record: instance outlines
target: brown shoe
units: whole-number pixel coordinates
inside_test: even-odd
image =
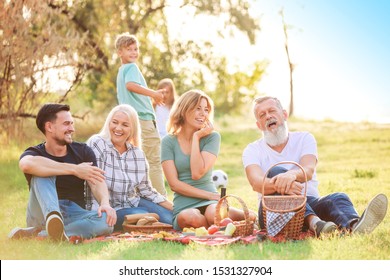
[[[36,237],[41,230],[41,228],[37,227],[30,227],[24,228],[16,227],[8,234],[8,238],[11,239],[16,239],[29,238]]]
[[[52,214],[47,218],[46,223],[46,229],[48,236],[52,239],[56,241],[69,241],[69,239],[65,233],[64,229],[64,225],[62,219],[59,215],[55,214]]]

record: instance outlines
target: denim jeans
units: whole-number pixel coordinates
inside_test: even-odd
[[[48,215],[54,212],[62,216],[65,228],[65,231],[68,236],[79,236],[83,238],[89,238],[100,235],[106,235],[112,233],[114,227],[110,227],[106,222],[106,213],[103,212],[101,217],[98,217],[97,211],[89,211],[81,207],[77,204],[69,200],[58,200],[56,185],[56,177],[44,177],[46,178],[32,176],[29,200],[27,208],[27,227],[36,227],[45,228],[46,219]],[[47,234],[45,230],[43,230],[38,234],[41,236],[46,236]]]
[[[309,215],[313,214],[317,216],[322,220],[327,221],[331,221],[341,228],[347,229],[351,229],[352,224],[360,218],[354,207],[349,197],[345,193],[337,192],[321,197],[307,196],[306,209],[304,216],[306,217]],[[287,171],[288,170],[280,166],[276,166],[271,169],[267,175],[267,178],[271,178],[279,174]],[[265,228],[262,212],[262,204],[260,203],[258,215],[259,215],[259,222],[261,228]]]
[[[128,208],[123,208],[116,211],[117,215],[117,222],[115,226],[114,230],[121,230],[125,215],[131,214],[150,213],[154,213],[158,214],[160,218],[159,221],[164,223],[171,224],[172,224],[172,211],[168,210],[165,208],[151,201],[147,200],[141,197],[139,203],[138,207]]]

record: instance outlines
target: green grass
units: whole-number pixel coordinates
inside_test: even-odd
[[[7,239],[8,232],[15,226],[24,226],[28,191],[24,176],[18,169],[18,158],[26,146],[37,143],[38,133],[32,137],[27,137],[15,144],[10,144],[2,152],[0,158],[1,197],[0,202],[2,206],[0,236],[0,258],[8,260],[18,259],[65,260],[146,260],[150,259],[159,260],[242,260],[246,259],[311,260],[390,260],[390,223],[388,215],[380,226],[371,235],[351,236],[335,236],[322,239],[313,239],[275,244],[268,241],[249,245],[235,244],[227,246],[213,247],[196,244],[184,245],[162,241],[144,242],[105,242],[75,245],[69,244],[59,244],[48,241],[25,240],[13,241]],[[331,122],[302,121],[293,119],[289,125],[291,130],[307,130],[314,134],[318,142],[319,162],[317,171],[322,195],[337,191],[346,192],[354,203],[358,212],[362,213],[370,199],[376,194],[380,192],[390,196],[390,125],[378,125],[366,123],[354,124]],[[257,194],[253,192],[246,179],[241,160],[242,151],[248,143],[257,139],[260,135],[251,118],[243,119],[225,117],[216,121],[216,127],[222,136],[221,153],[214,168],[224,170],[229,176],[228,193],[242,197],[250,209],[257,209]],[[78,134],[78,139],[85,140],[89,135]],[[170,191],[168,196],[173,197]]]

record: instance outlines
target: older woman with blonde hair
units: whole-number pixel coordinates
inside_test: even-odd
[[[104,170],[107,184],[110,196],[110,204],[117,212],[117,222],[114,229],[118,230],[121,229],[124,218],[126,214],[147,213],[157,213],[160,217],[160,221],[166,223],[172,224],[172,203],[154,189],[148,178],[148,164],[143,151],[141,149],[140,126],[137,113],[133,107],[127,104],[123,104],[115,107],[111,110],[106,119],[104,126],[98,134],[92,136],[87,142],[96,155],[98,167]],[[87,192],[87,209],[95,209],[97,205],[95,199],[90,192]]]
[[[216,204],[220,197],[211,179],[212,169],[216,161],[219,151],[221,138],[219,133],[215,131],[212,124],[214,107],[213,102],[209,96],[200,90],[190,90],[179,97],[173,106],[167,126],[169,134],[162,139],[161,157],[163,170],[166,178],[170,187],[174,193],[173,208],[173,226],[176,230],[180,230],[186,227],[208,227],[214,222],[215,210]],[[244,219],[244,214],[242,210],[230,207],[229,212],[229,217],[233,220],[240,220]]]

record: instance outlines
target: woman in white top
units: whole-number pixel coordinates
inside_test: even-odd
[[[167,134],[166,125],[169,118],[170,111],[172,107],[173,104],[177,98],[177,96],[175,86],[172,80],[168,78],[166,78],[161,80],[158,84],[157,89],[166,89],[163,93],[163,97],[164,105],[159,105],[153,104],[155,109],[156,117],[157,128],[160,135],[160,138],[162,138]]]

